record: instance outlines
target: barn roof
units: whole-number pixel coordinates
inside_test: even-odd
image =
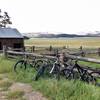
[[[16,29],[14,28],[0,28],[0,38],[23,38],[22,34]]]

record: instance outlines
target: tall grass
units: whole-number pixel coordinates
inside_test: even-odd
[[[16,61],[5,59],[4,57],[0,57],[0,73],[8,73],[12,71],[13,70],[13,66],[15,62]]]
[[[28,69],[25,71],[20,71],[19,73],[15,73],[12,69],[13,69],[13,65],[14,65],[16,61],[10,59],[9,61],[9,59],[5,59],[1,57],[0,60],[0,73],[6,73],[8,77],[9,78],[15,81],[29,83],[31,86],[32,84],[33,90],[34,90],[42,92],[44,96],[45,96],[50,100],[100,100],[100,87],[97,87],[91,84],[89,84],[82,82],[78,80],[74,81],[76,80],[70,80],[72,81],[67,80],[62,77],[63,78],[59,80],[61,81],[57,81],[56,79],[51,78],[47,76],[42,77],[37,81],[33,81],[34,75],[37,73],[33,70],[35,69]],[[100,65],[99,66],[100,68]]]
[[[71,80],[73,81],[68,81],[64,79],[63,79],[59,81],[50,79],[44,80],[40,79],[42,80],[39,80],[39,82],[32,82],[32,84],[33,88],[40,91],[46,95],[50,100],[99,100],[100,96],[99,91],[100,93],[100,88],[90,85],[87,84],[79,81],[77,81],[79,80],[75,81]]]

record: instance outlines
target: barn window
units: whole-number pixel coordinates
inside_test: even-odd
[[[14,43],[14,48],[21,48],[21,43]]]

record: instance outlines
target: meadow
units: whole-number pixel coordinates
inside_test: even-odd
[[[86,37],[87,38],[83,37],[85,38],[32,38],[28,40],[25,41],[25,45],[34,46],[50,46],[50,45],[54,47],[61,47],[65,46],[71,48],[80,48],[78,47],[83,46],[85,48],[96,48],[100,47],[100,37],[90,37],[92,38]]]
[[[20,71],[19,73],[15,73],[13,70],[13,67],[16,61],[17,60],[9,59],[5,59],[4,57],[0,57],[0,74],[5,74],[9,79],[14,81],[17,82],[21,82],[30,84],[33,88],[33,90],[38,91],[40,91],[44,96],[48,98],[48,100],[99,100],[100,98],[100,88],[91,84],[89,84],[82,82],[78,80],[66,80],[66,79],[62,77],[60,81],[57,81],[57,80],[44,75],[45,76],[41,77],[38,81],[33,81],[33,78],[36,73],[34,69],[30,69],[30,68],[25,71]],[[92,64],[92,66],[95,66],[95,64]],[[100,65],[97,66],[100,67]]]
[[[41,92],[44,96],[48,98],[48,100],[100,100],[100,87],[95,86],[91,84],[88,84],[79,80],[67,80],[63,77],[61,77],[61,79],[59,81],[53,78],[51,78],[46,75],[45,75],[38,80],[39,81],[34,81],[33,79],[36,73],[37,72],[33,69],[29,68],[28,69],[24,71],[20,71],[19,73],[15,73],[13,70],[13,67],[17,60],[19,59],[9,59],[5,58],[2,56],[0,56],[0,74],[5,74],[9,79],[14,81],[17,82],[27,83],[31,85],[33,89],[33,90]],[[49,46],[52,45],[57,47],[59,46],[61,47],[66,46],[70,46],[72,48],[79,48],[81,45],[85,47],[86,48],[98,48],[100,45],[100,39],[98,38],[89,38],[79,39],[81,38],[75,39],[46,39],[32,38],[34,39],[26,40],[25,41],[25,45],[45,46]],[[100,68],[100,64],[98,64],[87,62],[80,62],[81,65],[84,65],[97,68]],[[92,57],[94,56],[98,58],[97,56],[93,55],[89,56]]]

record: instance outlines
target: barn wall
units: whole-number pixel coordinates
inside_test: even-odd
[[[19,39],[15,38],[17,39],[9,38],[10,39],[6,38],[2,39],[4,38],[0,38],[1,47],[2,49],[3,45],[7,45],[5,46],[13,48],[15,43],[20,43],[21,44],[21,48],[25,47],[24,46],[24,40],[23,39]]]

